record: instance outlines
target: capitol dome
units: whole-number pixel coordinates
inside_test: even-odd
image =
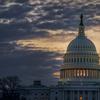
[[[71,81],[75,80],[74,81],[81,79],[82,79],[82,81],[86,80],[88,81],[92,81],[96,80],[96,81],[100,80],[100,74],[99,59],[99,55],[97,53],[96,48],[94,44],[91,40],[89,40],[85,34],[84,30],[85,28],[83,22],[83,16],[81,13],[80,19],[79,30],[78,35],[75,39],[70,42],[67,48],[67,50],[64,56],[64,60],[63,65],[61,68],[60,73],[60,79],[63,83],[64,81],[66,82]]]
[[[80,18],[81,19],[79,27],[79,31],[78,35],[75,39],[71,41],[67,48],[67,52],[95,52],[96,54],[96,48],[92,41],[88,39],[85,35],[84,28],[83,19],[83,15],[81,15]]]
[[[92,52],[96,53],[96,48],[92,41],[87,38],[86,36],[81,36],[83,37],[79,36],[77,37],[73,40],[71,42],[68,46],[67,51],[68,52]]]

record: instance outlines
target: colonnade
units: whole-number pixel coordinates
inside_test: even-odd
[[[72,90],[70,91],[63,91],[63,94],[64,98],[62,99],[67,100],[99,100],[99,96],[98,91],[86,91],[82,90],[84,91],[76,90]]]
[[[96,79],[100,77],[100,71],[99,70],[87,69],[65,69],[64,71],[64,69],[59,72],[61,73],[60,76],[61,79],[72,78],[92,78]]]

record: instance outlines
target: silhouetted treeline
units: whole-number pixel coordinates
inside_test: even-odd
[[[0,79],[0,100],[27,100],[23,97],[24,98],[20,98],[20,94],[19,90],[20,84],[20,79],[16,76],[11,76],[9,77],[5,77]]]

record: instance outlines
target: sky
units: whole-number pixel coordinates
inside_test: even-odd
[[[24,84],[30,84],[35,80],[42,80],[43,84],[50,85],[56,84],[58,80],[57,75],[58,77],[58,72],[61,67],[63,63],[63,57],[67,49],[67,47],[70,41],[76,37],[78,33],[79,19],[80,14],[83,13],[84,15],[85,33],[88,38],[91,39],[96,46],[98,54],[99,52],[100,54],[100,43],[99,45],[100,37],[100,0],[0,0],[0,77],[13,76],[17,76],[21,79]]]

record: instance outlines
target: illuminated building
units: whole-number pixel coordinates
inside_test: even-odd
[[[67,48],[67,51],[65,55],[64,54],[64,59],[62,67],[61,65],[60,74],[60,79],[58,83],[58,85],[50,87],[45,87],[39,84],[34,86],[29,89],[31,91],[29,92],[30,96],[26,96],[27,98],[27,100],[100,100],[100,72],[99,57],[97,53],[96,48],[92,41],[87,38],[85,34],[85,28],[83,22],[83,16],[81,13],[80,20],[78,36],[75,39],[70,42]]]
[[[67,51],[64,57],[64,63],[60,71],[60,81],[62,85],[63,89],[64,100],[100,100],[100,93],[99,89],[100,85],[100,72],[99,57],[97,53],[96,48],[92,41],[90,40],[86,37],[84,29],[85,29],[83,22],[83,16],[81,13],[80,20],[78,36],[75,39],[70,42],[67,48]],[[64,87],[65,85],[65,89]]]

